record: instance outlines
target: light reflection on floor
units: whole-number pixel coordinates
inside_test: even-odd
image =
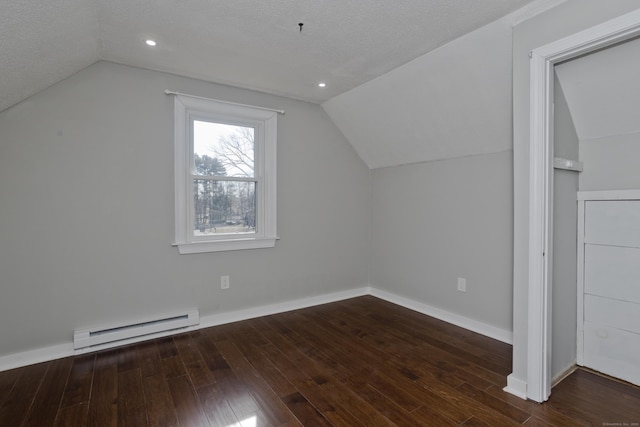
[[[239,423],[235,423],[227,426],[228,427],[257,427],[257,415],[256,417],[255,415],[240,421]]]

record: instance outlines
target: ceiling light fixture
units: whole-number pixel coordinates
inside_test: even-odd
[[[145,44],[151,47],[155,47],[157,44],[156,40],[148,39],[145,42]]]
[[[325,84],[327,83],[322,82],[318,83],[318,87],[323,88],[324,88],[328,85]]]

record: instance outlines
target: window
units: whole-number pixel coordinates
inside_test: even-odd
[[[175,95],[175,244],[182,254],[273,247],[277,239],[276,226],[276,159],[277,111],[166,92]]]

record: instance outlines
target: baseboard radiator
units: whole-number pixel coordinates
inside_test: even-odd
[[[166,332],[175,331],[199,324],[199,314],[198,310],[192,310],[187,312],[169,315],[128,323],[114,324],[106,326],[79,330],[74,331],[73,345],[75,350],[96,346],[114,346],[121,342],[125,341],[129,342],[133,339],[139,338],[138,341],[143,339],[148,336],[151,338],[155,335],[159,335]]]

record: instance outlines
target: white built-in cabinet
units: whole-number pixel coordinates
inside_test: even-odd
[[[640,385],[640,190],[624,190],[620,191],[584,191],[578,193],[578,317],[577,358],[578,364],[633,383]]]

